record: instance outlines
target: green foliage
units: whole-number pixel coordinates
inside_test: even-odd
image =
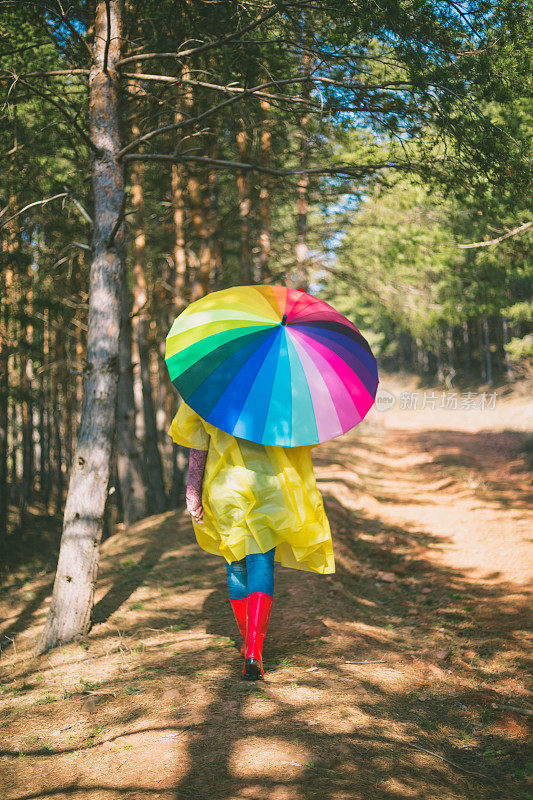
[[[530,362],[533,366],[533,334],[529,334],[521,338],[513,337],[505,347],[505,349],[509,355],[512,361],[519,363],[520,362]]]

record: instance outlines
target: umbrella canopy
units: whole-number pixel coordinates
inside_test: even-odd
[[[376,361],[366,340],[352,323],[328,304],[300,290],[268,285],[234,287],[209,294],[189,305],[175,320],[166,340],[166,361],[171,380],[184,400],[206,421],[232,435],[261,444],[293,447],[319,443],[343,434],[362,420],[374,402],[379,381]]]

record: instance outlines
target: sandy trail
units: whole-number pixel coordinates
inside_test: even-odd
[[[396,407],[382,413],[375,410],[349,435],[316,449],[314,462],[333,532],[338,572],[329,578],[276,568],[276,596],[265,652],[267,678],[262,684],[241,683],[237,634],[227,599],[224,563],[198,549],[187,516],[176,511],[153,517],[117,534],[104,543],[93,630],[84,640],[36,658],[31,655],[45,616],[51,585],[51,572],[27,578],[21,571],[0,599],[4,651],[0,703],[0,781],[8,800],[43,797],[95,800],[151,798],[242,800],[360,799],[525,800],[532,797],[527,736],[533,701],[527,682],[531,563],[531,480],[524,451],[531,434],[531,408],[522,396],[512,396],[479,415],[462,409],[447,414]],[[387,387],[398,396],[406,387],[390,381]]]

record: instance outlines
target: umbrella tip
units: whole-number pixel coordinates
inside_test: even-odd
[[[287,316],[289,316],[285,313],[281,321],[281,325],[285,326],[287,323]]]

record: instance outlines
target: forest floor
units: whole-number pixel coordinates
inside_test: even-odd
[[[248,684],[240,680],[239,638],[227,597],[224,561],[198,549],[188,515],[180,511],[148,518],[104,541],[92,631],[82,640],[39,657],[33,655],[49,601],[54,570],[27,565],[12,572],[0,595],[3,652],[0,693],[0,782],[7,800],[38,798],[101,800],[175,799],[216,800],[404,800],[525,800],[533,798],[528,729],[533,717],[533,696],[526,683],[532,558],[531,468],[533,409],[525,393],[498,393],[495,408],[422,409],[423,391],[419,391],[419,409],[402,408],[401,391],[414,391],[416,380],[382,377],[381,387],[396,396],[395,406],[384,412],[373,409],[362,424],[341,439],[321,445],[312,455],[332,530],[338,571],[329,577],[275,567],[275,600],[265,647],[266,681]],[[435,388],[438,406],[443,392]]]

